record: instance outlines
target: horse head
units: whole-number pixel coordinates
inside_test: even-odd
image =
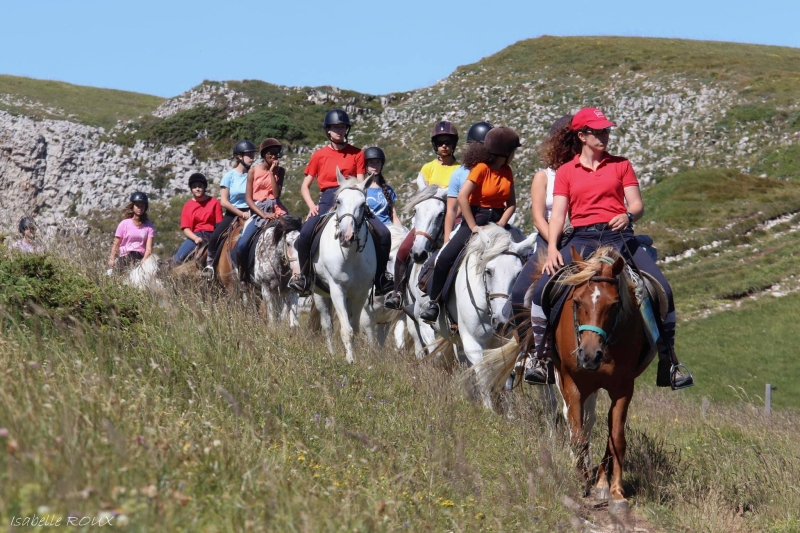
[[[630,288],[626,279],[622,274],[625,264],[624,258],[610,248],[601,248],[587,260],[583,260],[574,247],[571,247],[573,262],[578,268],[578,272],[566,278],[563,283],[574,286],[572,294],[572,310],[577,346],[577,366],[582,369],[593,371],[600,367],[606,349],[617,326],[622,320],[623,314],[631,310]],[[565,308],[564,312],[571,312]]]
[[[367,213],[366,190],[370,185],[373,179],[372,174],[361,183],[355,178],[345,178],[337,167],[337,180],[339,184],[339,189],[336,196],[334,209],[335,213],[336,235],[342,247],[348,247],[354,243],[360,246],[359,233],[366,220]]]
[[[526,258],[535,241],[536,233],[518,243],[512,242],[502,251],[486,262],[483,268],[483,274],[487,300],[491,317],[491,325],[494,331],[500,333],[505,329],[509,321],[503,311],[513,287],[525,264]]]
[[[425,262],[436,244],[437,248],[442,241],[447,198],[447,190],[434,185],[426,186],[423,180],[418,180],[419,192],[410,199],[407,204],[407,209],[414,208],[413,226],[415,234],[413,245],[411,249],[411,256],[415,263],[421,264]]]

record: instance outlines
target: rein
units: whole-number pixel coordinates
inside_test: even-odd
[[[430,235],[426,232],[414,229],[413,230],[415,237],[419,235],[429,240],[432,244],[438,241],[442,237],[444,229],[443,222],[439,228],[435,237]],[[445,205],[445,214],[446,212],[446,200],[437,196],[433,196],[427,199],[434,199],[443,202]]]
[[[367,212],[367,208],[366,204],[367,196],[366,192],[356,187],[348,187],[337,191],[335,198],[337,201],[339,195],[342,191],[349,190],[358,191],[364,196],[365,208],[360,218],[356,219],[355,215],[351,213],[346,213],[340,217],[338,213],[334,212],[335,224],[335,233],[334,235],[337,240],[340,239],[340,223],[349,217],[349,218],[353,219],[356,247],[356,251],[359,253],[363,251],[368,241],[369,232],[368,231],[362,244],[360,237],[360,232],[366,220]]]
[[[620,314],[618,310],[614,324],[609,334],[600,327],[594,325],[580,324],[577,315],[577,309],[573,300],[572,304],[573,318],[573,323],[575,331],[576,344],[576,348],[573,353],[577,352],[580,348],[581,342],[581,332],[586,331],[592,332],[598,335],[603,339],[604,349],[614,343],[608,341],[613,335],[620,320]],[[613,285],[619,285],[619,281],[617,278],[598,276],[594,276],[587,281],[595,283],[607,283]],[[605,257],[600,260],[607,264],[613,264]]]
[[[490,311],[492,299],[503,298],[507,299],[511,296],[506,293],[489,293],[488,284],[486,281],[486,273],[484,270],[482,277],[484,292],[487,304],[486,309],[479,308],[476,304],[469,280],[469,276],[466,277],[467,288],[471,300],[479,312],[486,314]],[[509,255],[515,257],[520,260],[523,265],[525,264],[525,259],[518,253],[507,250],[500,253],[503,255]]]

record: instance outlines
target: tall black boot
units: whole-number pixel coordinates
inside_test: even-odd
[[[694,379],[688,368],[681,364],[678,360],[674,350],[674,331],[667,327],[664,333],[657,342],[658,355],[659,359],[658,364],[656,385],[659,387],[665,387],[669,386],[673,390],[677,390],[690,387],[694,385]]]
[[[403,306],[403,294],[405,290],[405,285],[407,281],[408,261],[404,261],[396,260],[394,272],[394,288],[393,292],[389,293],[384,300],[384,306],[391,309],[400,310]]]

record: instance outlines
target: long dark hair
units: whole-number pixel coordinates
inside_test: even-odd
[[[134,216],[134,202],[130,202],[125,205],[122,211],[123,213],[123,217],[127,219],[132,219]],[[149,219],[148,220],[147,212],[149,209],[149,204],[146,204],[147,206],[145,210],[140,219],[142,223],[146,223]]]
[[[471,170],[480,163],[484,163],[489,166],[491,166],[497,158],[486,149],[483,143],[468,143],[467,148],[462,157],[463,164],[467,169]]]
[[[389,187],[381,171],[377,174],[373,174],[373,180],[380,186],[389,206],[389,210],[390,214],[394,208],[394,203],[392,199],[390,194]]]
[[[550,135],[538,148],[542,161],[546,166],[555,170],[562,165],[573,159],[582,149],[582,144],[578,136],[578,132],[571,129],[570,121],[565,121],[565,123],[555,130],[551,130]]]

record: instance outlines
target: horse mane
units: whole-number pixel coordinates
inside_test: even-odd
[[[276,247],[286,233],[293,231],[299,231],[302,226],[302,221],[300,218],[291,216],[287,214],[280,217],[277,224],[274,227],[272,238],[272,245]]]
[[[490,261],[502,253],[508,250],[511,243],[510,233],[502,227],[490,222],[488,225],[481,227],[481,231],[485,234],[486,240],[479,235],[473,235],[467,245],[465,254],[468,256],[477,256],[478,260],[475,268],[477,272],[482,272]]]
[[[429,185],[412,196],[406,203],[403,209],[404,213],[410,213],[417,204],[434,197],[443,192],[447,191],[437,185]]]
[[[615,248],[609,246],[605,246],[598,249],[586,260],[573,263],[572,272],[559,281],[560,285],[575,286],[583,284],[589,281],[601,272],[603,265],[609,261],[613,262],[622,257]],[[633,307],[631,296],[631,290],[635,288],[634,283],[626,277],[624,268],[618,276],[619,288],[626,287],[630,290],[619,290],[620,301],[623,312],[628,313]]]
[[[344,182],[338,189],[337,193],[347,189],[354,189],[358,188],[361,183],[356,177],[346,177]]]

